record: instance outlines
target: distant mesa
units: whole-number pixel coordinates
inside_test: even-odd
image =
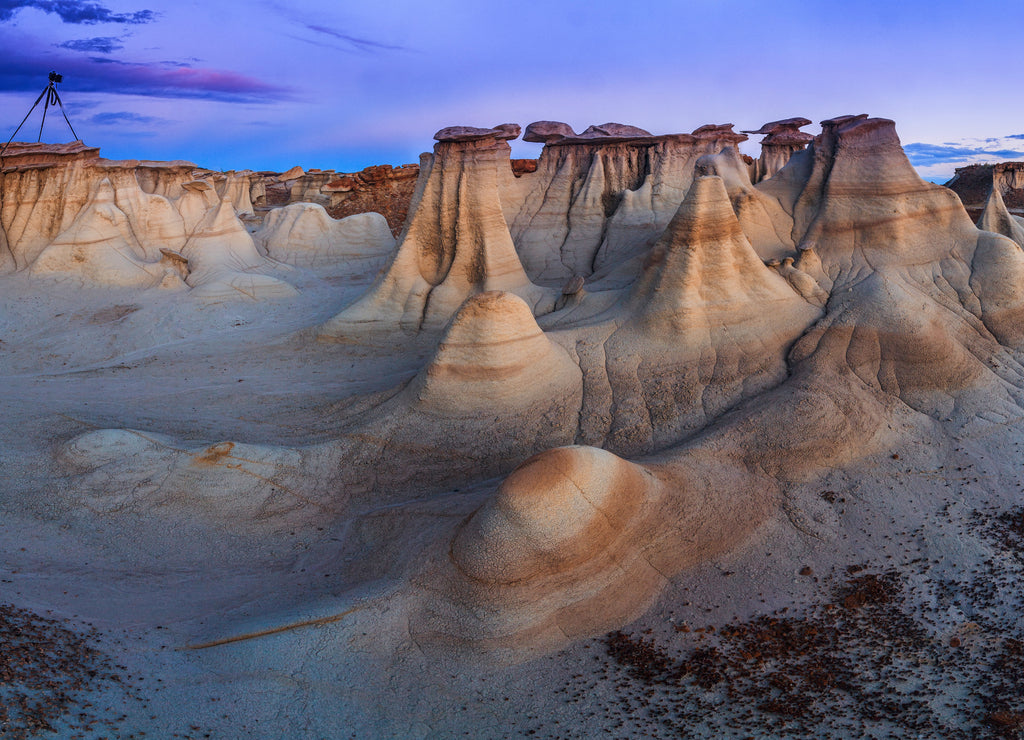
[[[975,164],[955,169],[954,177],[944,185],[957,193],[972,219],[977,220],[985,209],[990,191],[997,186],[1001,197],[1009,211],[1018,217],[1024,215],[1024,162],[1003,162],[994,164]]]

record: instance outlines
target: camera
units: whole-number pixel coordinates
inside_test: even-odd
[[[52,70],[49,74],[49,81],[52,83],[61,83],[63,80],[63,75],[58,73]]]

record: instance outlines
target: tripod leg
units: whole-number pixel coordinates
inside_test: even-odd
[[[69,120],[64,108],[60,97],[58,93],[54,89],[54,94],[57,102],[68,126],[76,140],[80,140]]]
[[[41,135],[45,124],[45,120],[48,108],[52,104],[51,100],[52,94],[52,82],[50,88],[48,88],[46,100],[44,104],[44,108],[37,143],[41,141]]]
[[[44,95],[46,95],[49,88],[46,88],[39,96],[8,141],[0,152],[0,158],[5,153],[8,147],[28,118],[42,99]]]

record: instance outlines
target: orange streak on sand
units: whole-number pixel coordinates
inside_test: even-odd
[[[305,627],[323,625],[339,621],[346,616],[360,609],[364,606],[360,605],[335,615],[314,619],[299,622],[250,633],[230,637],[195,645],[187,645],[179,649],[188,650],[200,650],[237,642],[263,637]]]

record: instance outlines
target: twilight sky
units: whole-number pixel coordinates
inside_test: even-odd
[[[412,162],[432,145],[432,134],[443,126],[562,120],[581,130],[590,124],[614,121],[641,126],[655,133],[688,132],[705,123],[733,122],[740,128],[755,128],[766,121],[800,115],[816,121],[849,112],[894,118],[904,146],[924,177],[943,182],[964,162],[1024,159],[1024,96],[1018,91],[1010,31],[1024,24],[1024,4],[1020,0],[961,2],[946,0],[640,0],[632,4],[602,0],[506,5],[468,0],[377,0],[373,2],[303,0],[0,0],[0,146],[6,141],[44,87],[51,68],[66,75],[60,91],[78,135],[109,158],[186,159],[214,169],[284,169],[296,165],[352,171],[371,164]],[[63,142],[72,138],[58,112],[50,110],[43,139]],[[17,139],[36,140],[41,105]],[[515,156],[535,156],[540,146],[513,142]],[[757,155],[755,138],[740,148]]]

